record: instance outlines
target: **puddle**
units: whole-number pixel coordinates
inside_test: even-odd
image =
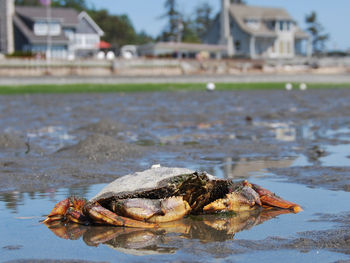
[[[46,126],[48,127],[43,127],[37,130],[31,130],[27,132],[28,142],[33,142],[39,146],[45,149],[50,153],[54,153],[61,148],[67,145],[73,144],[76,140],[76,136],[70,135],[66,127],[60,126]]]
[[[350,153],[350,144],[344,144],[340,145],[329,145],[325,147],[325,151],[330,153],[328,155],[319,159],[323,167],[324,166],[341,167],[346,166],[350,166],[350,157],[349,159]]]

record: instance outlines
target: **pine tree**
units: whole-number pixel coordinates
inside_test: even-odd
[[[169,20],[165,29],[158,38],[161,40],[166,41],[175,41],[178,37],[181,32],[178,31],[182,30],[182,29],[183,23],[182,25],[182,20],[183,20],[181,15],[177,9],[177,5],[176,0],[166,0],[164,6],[166,10],[166,12],[162,17],[162,18],[166,18]]]
[[[194,21],[195,29],[197,33],[198,37],[202,37],[209,29],[213,22],[212,13],[213,8],[206,2],[205,2],[200,5],[196,7],[194,14]]]
[[[322,25],[320,23],[317,18],[317,15],[315,11],[313,11],[308,15],[306,15],[305,21],[308,26],[306,30],[309,32],[312,38],[312,43],[313,51],[315,54],[322,53],[325,49],[325,45],[328,39],[329,39],[329,35],[328,33],[324,33],[324,29]]]
[[[230,0],[231,4],[246,4],[246,1],[244,0]]]

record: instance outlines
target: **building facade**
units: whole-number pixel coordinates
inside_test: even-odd
[[[271,8],[251,6],[239,4],[230,4],[228,0],[222,0],[221,12],[217,16],[211,28],[205,36],[203,42],[211,44],[221,44],[226,46],[226,55],[230,57],[234,56],[243,57],[247,57],[255,59],[260,58],[293,58],[297,56],[311,55],[309,40],[309,36],[299,28],[297,24],[288,13],[287,11],[281,8]]]
[[[8,49],[3,53],[11,53],[14,51],[28,52],[45,56],[48,58],[70,58],[90,56],[95,55],[99,49],[100,37],[104,34],[101,29],[91,18],[85,11],[79,13],[73,9],[67,8],[36,7],[24,6],[19,6],[15,7],[12,0],[0,0],[1,5],[0,12],[6,13],[6,23],[1,20],[0,23],[1,28],[6,26],[7,30],[2,29],[0,37],[1,43],[8,43],[13,47]]]

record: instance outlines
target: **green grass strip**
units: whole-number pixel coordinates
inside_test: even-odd
[[[206,83],[151,83],[135,84],[131,83],[129,84],[67,84],[57,85],[53,84],[33,85],[16,85],[0,86],[0,94],[23,94],[46,93],[94,93],[117,92],[143,92],[166,91],[175,91],[179,90],[194,91],[206,91]],[[216,90],[222,91],[225,90],[272,90],[284,89],[286,83],[270,83],[260,82],[258,83],[216,83]],[[327,88],[350,88],[350,83],[307,83],[308,89]],[[294,89],[299,89],[299,83],[293,83]]]

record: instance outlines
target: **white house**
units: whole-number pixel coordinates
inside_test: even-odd
[[[309,36],[299,28],[297,24],[288,13],[287,11],[281,8],[272,8],[251,6],[239,4],[230,4],[230,0],[221,0],[221,12],[217,16],[211,28],[204,37],[203,42],[211,44],[222,44],[226,46],[226,55],[230,57],[233,56],[247,57],[255,59],[258,58],[292,58],[296,56],[311,54],[309,40]]]
[[[86,12],[79,13],[73,9],[69,8],[54,8],[23,6],[14,6],[13,0],[0,0],[1,7],[6,7],[7,11],[0,9],[6,16],[0,15],[4,19],[0,21],[0,29],[6,20],[6,26],[12,30],[2,30],[3,34],[0,35],[0,41],[5,42],[6,38],[7,48],[2,49],[4,53],[10,53],[14,50],[19,51],[28,51],[37,54],[45,54],[55,58],[69,58],[95,55],[99,49],[100,37],[104,34],[100,27],[96,24]]]

